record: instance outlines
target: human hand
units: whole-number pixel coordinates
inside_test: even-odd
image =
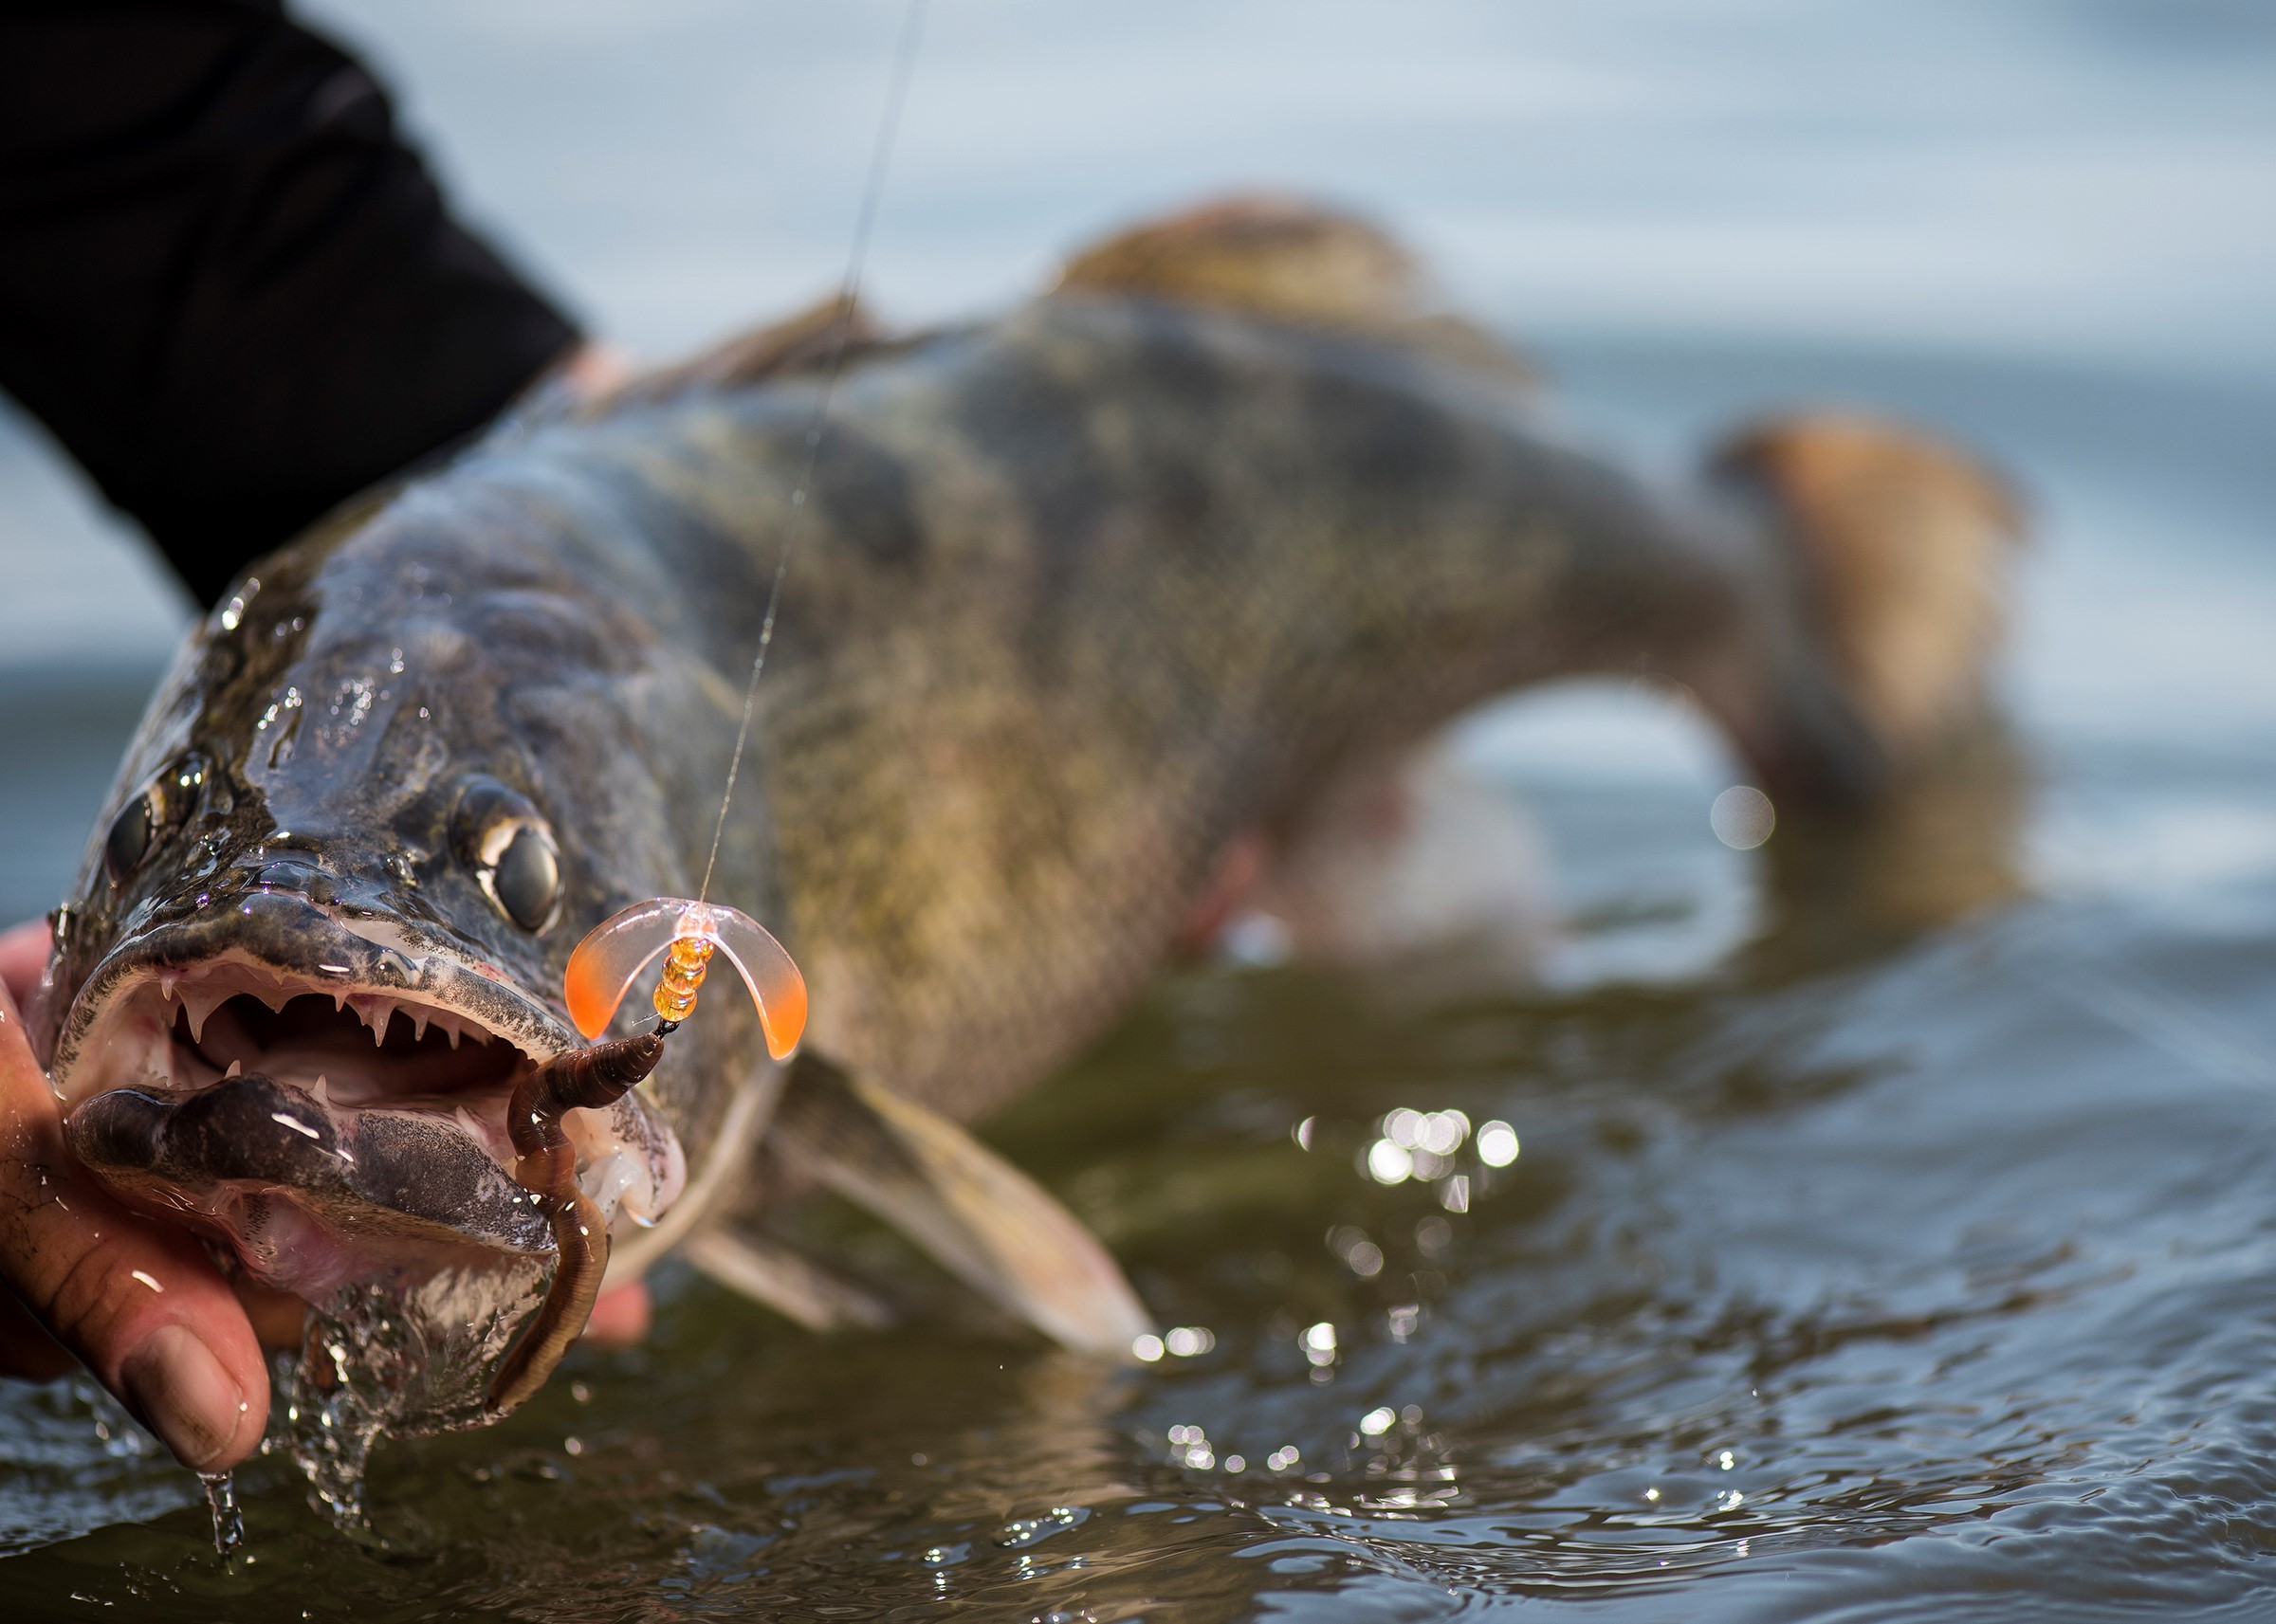
[[[595,399],[611,392],[634,376],[635,368],[630,352],[607,341],[588,340],[571,353],[553,374],[555,380],[572,395],[580,399]]]
[[[228,1470],[258,1447],[267,1416],[269,1380],[248,1311],[189,1232],[128,1212],[94,1183],[67,1156],[58,1103],[32,1055],[19,1008],[38,980],[50,948],[46,925],[38,921],[0,934],[0,1373],[45,1379],[64,1373],[75,1357],[192,1469]]]
[[[260,1346],[298,1346],[303,1308],[298,1300],[244,1278],[226,1280],[188,1232],[125,1209],[91,1181],[67,1157],[57,1102],[30,1052],[19,1011],[37,987],[51,948],[46,924],[35,921],[0,933],[0,1375],[49,1380],[83,1363],[193,1470],[225,1470],[256,1449],[266,1424],[269,1387]],[[601,1346],[623,1347],[643,1340],[651,1319],[650,1294],[637,1282],[607,1291],[596,1305],[585,1334]]]

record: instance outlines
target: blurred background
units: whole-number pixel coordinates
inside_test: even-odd
[[[651,1350],[581,1362],[505,1430],[387,1450],[375,1496],[428,1565],[344,1550],[272,1463],[248,1476],[269,1616],[656,1616],[648,1600],[739,1616],[839,1601],[851,1617],[960,1599],[983,1616],[1409,1618],[1565,1600],[1592,1617],[1670,1617],[1663,1585],[1701,1580],[1681,1617],[2012,1617],[2028,1591],[2056,1617],[2265,1612],[2267,1509],[2276,1500],[2276,18],[2266,0],[1604,0],[1590,4],[933,0],[867,276],[875,308],[904,324],[980,314],[1039,287],[1059,253],[1114,225],[1229,188],[1291,187],[1369,211],[1418,246],[1453,295],[1538,356],[1571,430],[1668,474],[1746,413],[1823,401],[1880,407],[1978,446],[2010,476],[2033,516],[2000,692],[2017,766],[1992,795],[1946,794],[1928,819],[2010,854],[2022,891],[1999,909],[1875,934],[1833,893],[1918,878],[1858,853],[1794,877],[1807,848],[1727,848],[1709,814],[1736,770],[1686,717],[1612,684],[1529,698],[1468,726],[1464,753],[1538,818],[1561,931],[1538,987],[1416,1013],[1285,973],[1219,966],[1167,981],[1123,1033],[988,1132],[1092,1222],[1193,1353],[1112,1382],[1027,1346],[953,1333],[815,1342],[669,1270]],[[658,359],[817,299],[840,275],[901,12],[880,0],[318,0],[303,7],[378,68],[462,207],[603,334]],[[54,905],[135,718],[191,607],[20,416],[0,416],[0,920]],[[90,1424],[88,1403],[0,1395],[0,1596],[210,1602],[193,1487]],[[1469,1212],[1367,1159],[1417,1109],[1510,1125]]]
[[[1899,9],[1846,0],[1625,0],[1597,6],[1282,3],[1071,9],[1032,0],[939,0],[932,9],[867,279],[884,315],[910,324],[986,311],[1042,284],[1059,252],[1119,222],[1235,186],[1294,187],[1372,212],[1418,245],[1452,293],[1542,356],[1578,426],[1672,468],[1733,413],[1813,398],[1871,402],[1933,419],[2001,456],[2032,501],[2044,535],[2017,677],[2047,719],[2092,728],[2122,717],[2221,731],[2237,709],[2267,722],[2276,562],[2260,545],[2276,484],[2269,432],[2276,310],[2276,11],[2249,0],[1920,0]],[[602,334],[661,358],[817,297],[840,273],[899,11],[889,5],[755,6],[724,0],[320,0],[302,9],[378,68],[459,204]],[[20,917],[58,899],[127,726],[190,610],[174,584],[17,412],[0,414],[0,916]],[[1680,725],[1605,694],[1533,710],[1533,758],[1582,749],[1600,772],[1674,774],[1707,794],[1719,769]],[[2276,862],[2276,824],[2257,822],[2248,839]],[[1690,884],[1716,890],[1712,842]]]

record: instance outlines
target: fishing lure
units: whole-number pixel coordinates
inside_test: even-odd
[[[808,998],[802,976],[788,953],[771,934],[743,912],[728,906],[682,898],[655,898],[621,910],[588,934],[574,951],[564,975],[564,991],[572,1021],[589,1041],[605,1030],[635,977],[661,955],[667,962],[651,1001],[657,1017],[670,1031],[691,1013],[713,954],[724,954],[739,974],[757,1007],[770,1054],[780,1062],[795,1049],[804,1024]]]
[[[745,913],[707,900],[754,716],[756,699],[857,302],[861,275],[915,58],[925,0],[908,0],[885,107],[873,148],[837,303],[829,356],[787,514],[698,898],[654,898],[628,906],[595,928],[576,947],[564,973],[564,994],[573,1022],[592,1047],[557,1057],[518,1083],[509,1110],[509,1132],[518,1155],[516,1177],[546,1209],[557,1245],[557,1268],[542,1306],[503,1361],[486,1399],[487,1414],[501,1417],[540,1389],[588,1320],[608,1259],[609,1236],[597,1206],[576,1183],[575,1154],[560,1124],[567,1110],[609,1106],[648,1075],[661,1058],[664,1039],[692,1012],[713,956],[725,953],[752,996],[770,1054],[779,1064],[794,1052],[806,1022],[807,995],[802,975],[778,940]],[[659,1025],[645,1033],[606,1043],[592,1042],[608,1027],[635,978],[661,955],[666,961],[652,1001]]]
[[[651,1073],[662,1057],[666,1037],[692,1013],[712,957],[723,954],[739,974],[755,1005],[770,1056],[781,1063],[795,1050],[806,1022],[807,995],[802,976],[788,953],[769,932],[738,909],[684,898],[655,898],[623,909],[589,933],[574,950],[563,978],[571,1020],[589,1041],[606,1030],[636,977],[660,957],[666,961],[652,999],[658,1025],[642,1033],[566,1052],[524,1076],[516,1086],[508,1113],[508,1132],[518,1156],[515,1177],[543,1207],[556,1242],[557,1265],[545,1300],[493,1378],[485,1407],[492,1417],[503,1417],[540,1389],[582,1330],[597,1298],[609,1253],[608,1224],[576,1179],[576,1155],[561,1123],[568,1110],[609,1106]]]

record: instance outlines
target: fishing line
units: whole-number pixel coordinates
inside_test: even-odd
[[[764,927],[736,908],[707,902],[755,709],[755,702],[849,338],[862,272],[913,64],[924,0],[909,0],[837,301],[828,358],[787,515],[698,899],[653,898],[633,903],[592,930],[573,950],[563,974],[563,996],[572,1021],[590,1046],[558,1054],[518,1081],[508,1109],[509,1133],[517,1155],[513,1176],[539,1203],[554,1234],[556,1265],[542,1303],[507,1350],[486,1393],[485,1414],[493,1419],[510,1414],[541,1387],[587,1323],[605,1279],[611,1252],[610,1219],[577,1181],[578,1151],[562,1123],[570,1112],[612,1105],[649,1076],[662,1058],[665,1041],[692,1012],[713,954],[723,950],[754,1001],[770,1057],[780,1066],[797,1049],[808,1008],[804,980],[791,958]],[[651,1001],[658,1020],[647,1031],[611,1041],[600,1040],[635,976],[661,956],[664,965]],[[749,1115],[741,1103],[757,1097],[746,1087],[729,1116]]]
[[[783,540],[776,563],[722,799],[697,900],[707,901],[754,712],[756,695],[774,633],[780,594],[798,535],[854,317],[860,280],[917,52],[925,0],[908,0],[889,83],[887,99],[872,155],[845,272],[840,283],[835,321],[823,381],[807,433],[801,468],[790,498]]]

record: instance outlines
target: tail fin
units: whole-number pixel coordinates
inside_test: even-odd
[[[1513,349],[1486,330],[1441,308],[1416,259],[1404,246],[1367,220],[1295,198],[1269,193],[1225,198],[1127,229],[1078,252],[1066,264],[1055,291],[1119,294],[1236,311],[1402,345],[1462,364],[1526,380],[1533,374]]]
[[[1783,518],[1805,563],[1833,659],[1854,703],[1894,767],[1916,760],[1981,709],[1986,668],[2004,632],[2003,596],[2009,557],[2025,534],[2020,504],[2007,484],[1972,456],[1921,431],[1862,414],[1821,411],[1768,421],[1742,430],[1720,448],[1711,465],[1717,477],[1757,493]]]

